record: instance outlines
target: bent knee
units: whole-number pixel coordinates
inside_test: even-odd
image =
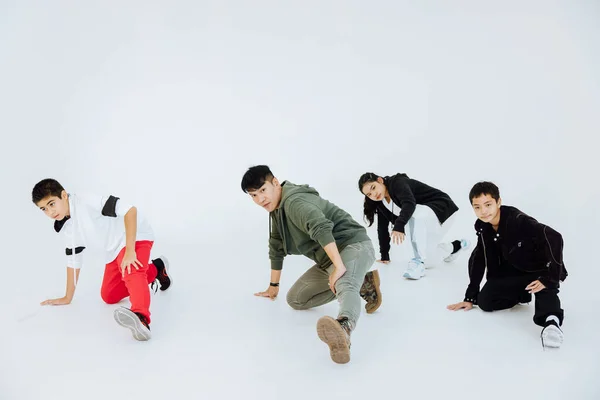
[[[482,311],[486,312],[490,312],[494,311],[494,310],[491,304],[487,302],[478,302],[477,305]]]
[[[110,293],[101,292],[101,297],[103,301],[107,304],[115,304],[121,301],[123,299],[112,296],[111,297]]]
[[[307,302],[304,302],[299,299],[298,296],[292,295],[289,291],[287,297],[286,295],[286,300],[289,306],[295,310],[303,310],[308,309],[307,304]]]
[[[305,310],[309,308],[306,304],[290,301],[288,301],[288,305],[295,310]]]

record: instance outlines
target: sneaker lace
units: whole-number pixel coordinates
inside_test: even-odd
[[[351,328],[348,318],[344,317],[344,318],[337,319],[339,323],[346,332],[350,336]]]

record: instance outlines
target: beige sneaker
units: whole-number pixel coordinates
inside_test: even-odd
[[[331,359],[335,362],[340,364],[344,364],[350,362],[350,334],[351,330],[347,318],[335,319],[328,316],[324,316],[317,321],[317,331],[319,338],[329,346]]]

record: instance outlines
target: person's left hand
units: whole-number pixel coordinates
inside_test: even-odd
[[[392,231],[392,236],[391,234],[392,242],[395,244],[400,244],[404,241],[405,237],[405,234],[401,232],[396,231]]]
[[[524,289],[528,291],[530,292],[528,293],[534,294],[546,288],[539,280],[536,280],[532,282]]]
[[[135,250],[126,250],[122,261],[120,267],[122,272],[122,276],[124,279],[125,273],[126,268],[129,275],[131,272],[131,266],[133,266],[136,270],[143,266],[139,260],[137,260],[137,256]]]

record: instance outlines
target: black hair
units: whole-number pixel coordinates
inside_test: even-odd
[[[364,214],[364,218],[368,223],[369,228],[374,222],[374,218],[377,208],[377,202],[374,201],[365,196],[364,204],[363,209]],[[360,192],[362,193],[362,189],[365,184],[372,182],[376,182],[379,177],[378,175],[370,172],[367,172],[360,177],[358,183],[358,187]]]
[[[473,199],[478,197],[482,195],[489,195],[497,201],[500,199],[499,189],[494,183],[486,181],[482,181],[475,184],[472,188],[469,194],[469,200],[471,204]]]
[[[246,193],[250,190],[256,190],[263,186],[266,181],[272,182],[274,176],[270,169],[267,165],[257,165],[249,168],[244,175],[241,182],[241,186],[242,190]]]
[[[37,205],[37,203],[47,197],[51,196],[55,196],[60,198],[64,189],[62,185],[54,179],[47,178],[37,183],[34,187],[32,191],[32,199],[33,203]]]

